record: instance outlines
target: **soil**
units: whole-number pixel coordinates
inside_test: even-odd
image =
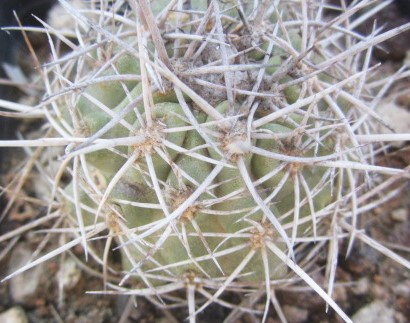
[[[123,322],[181,322],[188,316],[185,308],[179,308],[166,310],[160,308],[148,300],[140,297],[91,295],[84,292],[102,290],[102,279],[86,271],[80,271],[80,276],[73,286],[64,289],[64,298],[61,302],[57,276],[64,259],[57,257],[47,262],[39,275],[39,285],[34,293],[26,299],[17,301],[11,297],[11,281],[0,283],[0,314],[17,305],[22,307],[30,322]],[[410,272],[394,261],[382,255],[366,245],[356,242],[354,250],[348,257],[341,256],[336,279],[337,283],[333,297],[346,313],[351,316],[375,301],[380,301],[381,309],[392,309],[392,322],[406,323],[410,315]],[[361,219],[361,226],[370,236],[406,259],[410,260],[410,200],[407,195],[410,190],[409,183],[396,183],[401,189],[399,194]],[[276,296],[284,311],[289,322],[341,322],[340,318],[330,309],[326,313],[326,306],[319,296],[307,288],[289,288],[276,290]],[[30,180],[25,190],[27,195],[20,203],[16,204],[0,224],[0,237],[9,232],[44,215],[46,208],[30,199]],[[34,251],[41,243],[43,235],[23,234],[13,241],[8,240],[0,243],[0,277],[5,277],[8,273],[12,252],[4,252],[20,244]],[[394,149],[379,157],[379,164],[403,168],[410,166],[410,144],[403,147]],[[217,305],[211,305],[198,318],[197,322],[222,322],[231,311]],[[390,11],[386,10],[382,20],[388,19],[392,26],[409,20],[406,11],[395,9]],[[403,59],[410,34],[402,35],[406,41],[395,39],[395,45],[400,47],[390,57],[384,55],[382,59],[399,60]],[[245,313],[232,316],[230,322],[258,322],[260,317]],[[319,262],[314,273],[316,280],[320,281],[324,274],[323,264]],[[398,104],[404,109],[410,110],[410,97],[398,98]],[[272,306],[271,306],[267,322],[281,322]],[[240,303],[240,297],[232,293],[224,297],[232,303]],[[80,262],[84,261],[81,248],[77,248],[72,253]],[[58,245],[57,237],[51,235],[49,245]],[[258,302],[256,307],[263,309],[263,297]],[[113,264],[118,263],[119,259],[112,259]],[[343,249],[348,246],[343,244],[338,247]],[[390,60],[391,66],[398,63]]]

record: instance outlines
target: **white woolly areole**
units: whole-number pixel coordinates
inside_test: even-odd
[[[234,140],[226,146],[226,151],[227,149],[228,153],[230,156],[235,155],[241,155],[245,154],[249,152],[251,147],[250,143],[248,141],[240,140],[239,138],[236,140]]]

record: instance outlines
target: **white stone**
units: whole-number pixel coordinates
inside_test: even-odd
[[[0,322],[5,323],[27,323],[29,322],[25,312],[20,306],[16,306],[11,308],[4,312],[0,313]]]
[[[392,212],[391,217],[394,221],[401,222],[406,222],[407,220],[407,210],[403,208],[399,209],[397,209],[393,211]]]
[[[76,286],[81,277],[81,271],[78,267],[75,262],[72,258],[68,258],[64,260],[64,261],[61,265],[57,275],[59,286],[65,289],[70,289]]]
[[[363,307],[354,314],[352,318],[352,322],[363,323],[395,323],[395,312],[392,308],[388,307],[385,303],[379,300],[377,300]]]
[[[370,282],[368,278],[366,277],[365,277],[355,282],[351,289],[354,294],[357,295],[363,295],[368,293],[369,291]]]
[[[90,28],[86,24],[82,22],[77,19],[64,8],[59,4],[55,4],[49,12],[47,21],[49,25],[59,31],[67,35],[71,35],[74,33],[71,31],[75,30],[76,26],[80,26],[83,30],[87,30]],[[71,0],[69,2],[70,6],[78,10],[85,9],[84,1],[80,0]]]
[[[392,288],[395,295],[408,299],[410,299],[410,281],[406,280],[397,284],[397,285]]]
[[[381,101],[378,107],[377,112],[385,123],[393,129],[397,133],[410,133],[410,112],[396,105],[393,97],[389,97]],[[384,134],[390,134],[393,132],[386,127],[380,124],[379,127],[378,132]],[[401,142],[390,142],[391,145],[395,147],[400,147],[405,143],[400,141]]]
[[[286,318],[289,322],[298,323],[305,322],[307,319],[309,314],[307,310],[294,306],[284,305],[283,307],[283,311]]]
[[[12,299],[16,302],[21,303],[25,303],[29,301],[35,294],[39,286],[40,282],[40,277],[43,272],[44,268],[44,264],[39,264],[39,265],[10,279],[10,292]],[[13,251],[9,263],[9,272],[10,274],[19,269],[25,265],[29,262],[32,255],[32,251],[23,243],[20,243]]]

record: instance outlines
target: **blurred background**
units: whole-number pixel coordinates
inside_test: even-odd
[[[22,26],[39,26],[40,22],[34,17],[37,17],[42,20],[46,19],[48,12],[52,5],[56,3],[56,0],[0,0],[0,27],[15,26],[20,25],[16,18],[17,16]],[[20,55],[30,54],[21,32],[17,31],[10,31],[0,30],[0,99],[7,100],[16,100],[18,96],[18,89],[6,82],[10,77],[7,66],[15,66]],[[0,117],[0,138],[3,139],[11,138],[13,135],[13,129],[15,125],[15,121],[11,118]],[[0,162],[4,151],[0,151]]]

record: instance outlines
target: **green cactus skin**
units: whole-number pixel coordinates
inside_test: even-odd
[[[300,109],[312,116],[293,113],[251,130],[246,129],[250,111],[238,118],[234,118],[223,127],[219,124],[208,126],[215,119],[197,110],[191,111],[199,125],[205,130],[217,151],[196,130],[182,130],[174,132],[162,132],[170,129],[188,127],[190,123],[174,93],[169,91],[165,94],[160,92],[153,93],[152,126],[144,125],[130,112],[124,120],[132,126],[132,132],[119,124],[104,134],[103,139],[116,138],[134,134],[147,135],[147,139],[140,145],[120,148],[117,152],[102,150],[86,155],[91,167],[104,174],[109,183],[125,164],[127,156],[138,155],[134,165],[130,165],[107,198],[107,204],[119,200],[160,205],[165,202],[167,209],[119,204],[120,212],[128,229],[132,230],[158,222],[178,208],[207,177],[218,162],[226,163],[212,183],[211,188],[200,195],[174,222],[173,230],[147,260],[150,250],[165,233],[166,226],[145,238],[145,245],[131,253],[136,262],[141,261],[143,270],[152,270],[160,264],[171,269],[159,270],[159,274],[181,276],[186,272],[193,271],[206,277],[229,277],[252,249],[257,251],[264,243],[264,239],[270,239],[285,253],[288,247],[277,230],[271,223],[252,196],[236,163],[236,158],[243,158],[245,167],[251,181],[265,180],[255,188],[262,200],[274,194],[266,204],[273,214],[283,225],[296,223],[292,244],[299,235],[312,233],[312,220],[302,220],[316,216],[313,212],[323,209],[333,201],[330,191],[329,174],[324,167],[297,162],[284,163],[278,159],[251,152],[252,148],[245,147],[242,153],[240,145],[255,147],[274,154],[299,158],[321,157],[335,153],[336,142],[334,136],[330,135],[321,143],[315,143],[326,131],[313,133],[319,137],[313,138],[302,130],[332,124],[319,119],[333,114],[325,99],[321,98],[316,104],[319,108],[312,112],[307,112],[308,104]],[[286,35],[280,35],[290,40],[288,49],[275,44],[271,50],[272,56],[267,62],[265,78],[278,86],[283,85],[280,93],[279,108],[293,104],[302,98],[305,84],[285,86],[307,73],[302,70],[307,63],[289,63],[289,48],[296,52],[302,51],[301,27],[290,27]],[[86,87],[85,93],[116,113],[124,109],[131,100],[142,94],[141,84],[114,81]],[[75,106],[88,136],[100,130],[112,118],[83,95]],[[258,284],[264,278],[264,265],[260,256],[255,256],[243,269],[244,276],[235,280]],[[117,70],[109,69],[105,75],[140,74],[140,62],[131,56],[121,56],[115,63]],[[215,108],[225,118],[232,116],[246,103],[244,96],[239,95],[233,108],[226,99]],[[270,279],[283,277],[286,273],[280,260],[274,255],[269,255]],[[264,40],[262,46],[240,59],[261,63],[270,44]],[[261,108],[254,115],[255,120],[260,120],[274,111]],[[253,139],[249,131],[270,134],[266,139]],[[213,254],[242,245],[242,249],[216,257]],[[147,153],[150,157],[157,179],[152,178],[146,159]],[[294,220],[295,194],[302,203],[297,211],[298,220]],[[282,23],[290,14],[288,6],[278,7],[283,12]],[[137,105],[143,121],[147,120],[143,103]],[[238,20],[238,11],[231,9],[225,14]],[[319,79],[315,76],[307,80],[307,86],[312,85]],[[124,254],[125,269],[131,270],[132,266]],[[179,153],[163,142],[168,142],[182,149]],[[320,55],[313,54],[307,60],[323,60]],[[337,82],[337,76],[324,79],[332,83]],[[292,236],[292,226],[287,226],[287,236]],[[187,155],[182,151],[194,151],[198,156]],[[242,34],[238,38],[247,37],[246,30],[239,29]],[[157,195],[154,180],[160,189],[162,196]],[[154,13],[160,13],[160,6],[155,5]],[[272,19],[278,22],[278,17],[273,12]],[[285,63],[291,67],[283,72]],[[306,189],[313,195],[307,198]],[[213,164],[205,160],[215,160]],[[228,3],[222,7],[230,8]]]

